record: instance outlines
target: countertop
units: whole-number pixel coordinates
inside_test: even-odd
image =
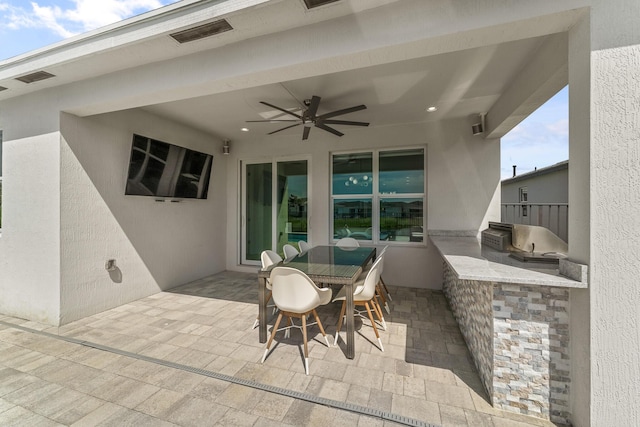
[[[560,274],[558,265],[531,261],[523,262],[512,258],[506,253],[482,246],[476,237],[428,236],[443,258],[461,280],[469,280],[559,287],[586,288],[587,283],[570,279]]]

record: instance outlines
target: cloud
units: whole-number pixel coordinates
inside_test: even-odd
[[[558,94],[519,124],[501,139],[501,175],[503,179],[512,176],[512,165],[517,165],[517,173],[519,174],[543,167],[552,165],[561,161],[568,159],[568,94],[565,88]]]
[[[140,13],[159,8],[177,0],[72,0],[72,6],[68,8],[62,8],[58,6],[48,6],[36,1],[30,2],[30,8],[14,6],[5,2],[0,3],[1,17],[9,29],[15,30],[28,28],[33,29],[46,29],[61,37],[65,38],[117,22]]]
[[[568,119],[561,119],[561,120],[551,123],[546,126],[548,131],[555,135],[561,136],[568,137],[568,127],[569,123]]]

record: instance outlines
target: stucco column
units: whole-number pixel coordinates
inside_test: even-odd
[[[575,292],[571,301],[572,317],[572,409],[575,426],[637,425],[640,415],[637,398],[640,394],[640,344],[638,307],[640,303],[640,290],[637,267],[640,263],[640,213],[638,206],[640,195],[640,81],[640,33],[637,26],[640,4],[637,0],[597,0],[584,20],[571,30],[569,55],[570,119],[570,213],[570,255],[578,260],[589,264],[589,288],[587,292]]]
[[[5,102],[0,113],[0,126],[3,130],[2,233],[0,237],[0,313],[54,325],[58,325],[60,308],[60,240],[59,235],[60,213],[60,149],[59,114],[54,111],[43,111],[35,115],[27,100],[17,99],[12,102]]]

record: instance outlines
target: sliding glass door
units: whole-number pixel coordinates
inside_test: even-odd
[[[308,209],[309,205],[308,182],[308,160],[277,160],[270,163],[243,163],[243,171],[242,242],[242,264],[260,264],[260,252],[266,249],[274,250],[282,255],[282,248],[287,242],[296,246],[299,240],[308,241]]]

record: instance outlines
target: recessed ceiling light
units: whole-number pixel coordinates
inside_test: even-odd
[[[250,130],[248,128],[244,127],[240,129],[242,130],[240,131],[247,132]]]
[[[433,112],[437,111],[437,107],[435,106],[431,106],[426,109],[427,112]]]

